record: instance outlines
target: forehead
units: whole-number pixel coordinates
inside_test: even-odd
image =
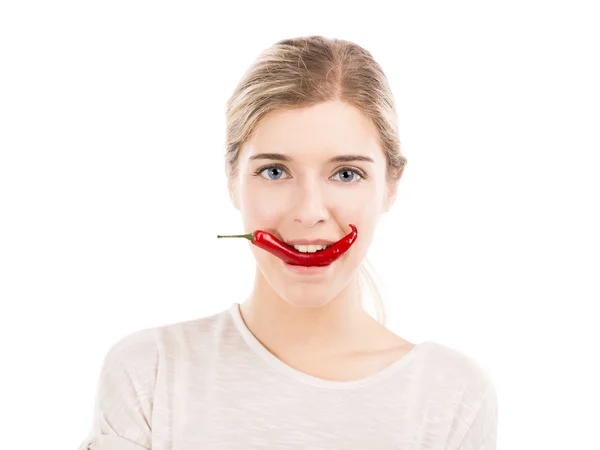
[[[284,153],[294,159],[313,158],[326,158],[340,154],[356,154],[368,156],[377,161],[383,158],[383,153],[379,143],[378,133],[372,121],[358,109],[340,101],[333,101],[299,109],[273,111],[265,116],[256,128],[252,136],[246,144],[245,156],[249,157],[254,154],[266,152],[277,153]]]

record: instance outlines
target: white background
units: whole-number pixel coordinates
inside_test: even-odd
[[[494,377],[499,399],[499,449],[598,448],[600,387],[598,314],[600,266],[599,219],[600,122],[599,17],[588,2],[375,2],[248,2],[213,4],[121,0],[96,2],[3,2],[0,8],[0,310],[2,449],[75,449],[90,427],[97,379],[105,351],[120,338],[136,330],[213,314],[246,297],[255,268],[247,245],[224,245],[215,235],[242,232],[240,219],[229,203],[223,169],[225,103],[242,74],[259,52],[281,38],[317,34],[351,40],[370,50],[388,75],[397,102],[402,146],[408,162],[393,211],[384,218],[368,256],[384,286],[389,327],[410,341],[435,340],[472,356]]]

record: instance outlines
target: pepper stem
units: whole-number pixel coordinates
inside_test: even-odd
[[[250,234],[234,235],[217,235],[217,238],[239,238],[237,237],[245,238],[251,241],[253,240],[253,233],[248,233]]]

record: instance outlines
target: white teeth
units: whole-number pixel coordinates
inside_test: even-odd
[[[294,248],[301,252],[306,253],[311,253],[322,250],[330,246],[331,245],[293,245]]]

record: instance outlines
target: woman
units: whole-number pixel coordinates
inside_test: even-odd
[[[391,208],[406,161],[400,152],[394,103],[385,75],[370,53],[352,42],[315,36],[281,41],[263,52],[244,76],[227,104],[227,152],[226,165],[231,203],[239,211],[257,264],[254,288],[246,300],[214,316],[138,331],[120,340],[107,354],[101,374],[93,429],[81,448],[132,450],[237,449],[495,449],[497,405],[493,383],[474,360],[436,342],[410,343],[370,317],[362,305],[359,273],[380,216]],[[256,230],[269,232],[285,254],[261,245]]]

